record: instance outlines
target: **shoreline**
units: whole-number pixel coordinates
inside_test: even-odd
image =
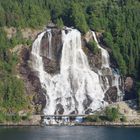
[[[75,125],[80,126],[105,126],[106,127],[110,126],[117,127],[140,127],[140,122],[135,123],[137,122],[87,122],[85,123],[80,123]]]
[[[70,125],[72,124],[56,124],[44,125],[40,123],[31,123],[27,122],[21,123],[22,122],[18,123],[11,122],[9,123],[0,123],[0,128],[1,126],[10,127],[14,126],[13,127],[15,126],[20,127],[24,126],[22,127],[26,126],[24,127],[28,126],[27,127],[37,126],[41,127],[54,126],[95,126],[110,127],[108,126],[113,127],[140,127],[140,122],[135,123],[133,122],[91,122],[77,123]]]
[[[15,123],[12,122],[8,123],[0,123],[0,126],[41,126],[41,124],[37,124],[25,123]]]

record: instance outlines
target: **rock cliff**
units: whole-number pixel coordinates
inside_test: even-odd
[[[47,101],[46,100],[46,95],[45,97],[46,92],[41,86],[40,80],[39,80],[37,72],[33,70],[31,62],[33,58],[31,56],[31,48],[24,46],[23,46],[20,52],[20,56],[21,56],[20,62],[18,66],[18,70],[20,75],[23,79],[25,84],[26,90],[27,93],[32,95],[33,97],[33,104],[36,108],[36,112],[40,113],[45,106]],[[107,89],[105,93],[105,98],[103,99],[109,103],[110,103],[118,101],[118,96],[117,91],[118,93],[117,88],[119,88],[121,92],[123,90],[123,86],[118,85],[118,87],[114,86],[113,79],[114,77],[112,71],[108,68],[102,68],[102,56],[101,51],[100,51],[96,53],[93,52],[88,45],[88,42],[94,40],[93,36],[91,32],[86,33],[88,34],[82,36],[82,48],[87,56],[90,67],[95,73],[99,74],[99,77],[103,88]],[[51,37],[51,51],[49,48],[50,42],[48,32],[45,33],[41,41],[41,48],[40,55],[42,58],[44,66],[44,70],[51,75],[54,75],[60,73],[60,65],[62,50],[63,43],[62,40],[62,34],[61,29],[55,26],[51,26]],[[130,79],[125,79],[130,83],[126,84],[126,88],[130,90],[132,87],[131,83],[132,83]],[[115,62],[111,60],[109,65],[116,69],[117,66]],[[99,43],[102,44],[102,39],[101,37],[97,35]],[[60,115],[62,111],[63,112],[61,105],[57,107],[62,109],[61,110],[59,109]],[[87,100],[84,104],[88,104],[91,100]]]

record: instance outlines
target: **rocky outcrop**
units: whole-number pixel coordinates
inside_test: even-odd
[[[102,62],[101,57],[101,51],[97,52],[98,53],[93,52],[93,49],[92,51],[88,44],[88,42],[93,41],[93,36],[91,32],[89,32],[84,36],[83,37],[82,41],[83,49],[85,53],[88,58],[88,61],[90,66],[93,71],[97,72],[98,69],[101,69]]]
[[[5,26],[4,29],[5,33],[6,32],[8,40],[9,39],[10,39],[16,35],[17,31],[17,29],[13,27],[9,27],[9,28]]]
[[[18,66],[18,68],[20,75],[23,79],[24,80],[27,94],[29,94],[33,95],[33,103],[35,106],[37,112],[39,112],[45,107],[46,103],[46,92],[41,86],[41,84],[38,77],[38,73],[32,69],[31,62],[30,63],[31,58],[30,53],[31,55],[31,51],[29,47],[23,46],[22,48],[21,46],[20,59],[20,63]],[[48,27],[51,29],[51,43],[50,45],[50,33],[47,28],[46,31],[41,41],[41,48],[40,55],[43,58],[44,70],[48,73],[52,75],[56,74],[60,72],[60,64],[62,49],[63,44],[62,43],[62,33],[61,29],[60,29],[55,26],[52,25]],[[92,51],[88,44],[88,42],[93,40],[93,36],[91,32],[89,32],[84,36],[82,36],[82,47],[84,51],[87,56],[91,69],[97,73],[100,71],[103,74],[99,77],[102,79],[104,85],[107,86],[106,80],[105,77],[106,76],[109,82],[109,84],[110,88],[106,91],[105,96],[105,101],[110,102],[108,103],[116,102],[118,97],[117,92],[117,88],[113,86],[112,81],[113,78],[109,68],[101,69],[102,61],[101,50],[96,53]],[[57,107],[56,112],[58,114],[63,114],[64,110],[62,105],[58,103]],[[91,103],[91,99],[87,97],[87,101],[86,99],[83,104],[85,108]],[[51,49],[51,51],[49,47],[51,44]],[[91,111],[87,110],[87,113]]]
[[[113,86],[114,87],[111,87],[106,91],[104,100],[111,104],[112,102],[116,102],[118,98],[117,92],[117,88]]]
[[[42,31],[41,29],[35,29],[27,28],[23,28],[25,29],[21,29],[21,32],[23,39],[27,39],[28,40],[29,39],[33,41],[36,37],[38,33]]]
[[[33,96],[33,97],[32,101],[33,100],[32,104],[34,107],[35,110],[36,108],[36,106],[40,105],[41,107],[39,111],[38,109],[38,112],[42,112],[40,111],[45,107],[46,103],[46,99],[45,98],[43,88],[42,90],[41,85],[39,79],[36,75],[36,74],[31,68],[29,65],[30,55],[30,48],[27,46],[22,46],[22,49],[20,51],[20,63],[18,64],[17,69],[21,78],[22,78],[25,84],[25,86],[26,92],[28,96]],[[35,111],[36,113],[36,110]]]
[[[93,51],[88,44],[88,42],[93,41],[93,35],[91,31],[89,32],[84,36],[83,43],[83,47],[84,51],[86,54],[87,55],[89,64],[91,69],[97,73],[98,73],[100,79],[100,83],[101,83],[103,89],[107,89],[108,85],[109,87],[110,88],[106,91],[104,100],[108,102],[109,103],[116,102],[118,98],[118,93],[117,95],[118,90],[116,86],[113,85],[113,81],[115,77],[111,68],[115,68],[117,67],[114,63],[113,65],[111,60],[111,67],[102,67],[102,56],[101,49],[99,48],[98,47],[99,51],[95,52],[97,53],[93,52]],[[99,43],[101,47],[105,49],[110,53],[111,53],[111,50],[105,47],[105,44],[103,42],[103,37],[101,33],[96,33],[97,38]]]
[[[45,97],[46,92],[41,86],[40,81],[37,75],[38,75],[38,73],[32,69],[32,65],[31,60],[32,60],[31,55],[31,47],[27,46],[25,46],[21,44],[22,45],[19,45],[12,50],[11,51],[12,53],[16,53],[19,57],[20,61],[18,65],[17,64],[17,69],[19,77],[23,79],[25,85],[26,93],[29,96],[31,96],[31,104],[33,105],[35,113],[41,113],[46,104],[46,95]],[[44,67],[45,71],[52,74],[58,73],[60,69],[60,62],[62,46],[62,42],[61,30],[57,28],[53,28],[52,31],[52,52],[52,56],[50,59],[48,56],[48,46],[49,44],[47,32],[43,37],[42,41],[41,50],[42,50],[40,55],[43,57]],[[30,32],[25,31],[28,29],[21,31],[24,32],[24,37],[26,37],[30,35],[30,39],[34,40],[36,36],[33,35],[37,33],[35,32],[32,36],[29,29],[28,31]],[[59,107],[58,105],[58,110],[60,113],[64,111],[63,110],[60,105]]]
[[[137,92],[136,91],[134,79],[131,77],[129,76],[125,78],[124,83],[124,89],[125,93],[124,98],[123,100],[127,100],[136,99],[137,97],[137,93],[136,95]]]
[[[62,45],[62,33],[60,29],[56,27],[52,27],[54,28],[51,28],[51,36],[52,34],[51,43],[51,52],[49,52],[49,43],[48,32],[46,32],[42,39],[41,52],[41,56],[43,57],[44,67],[45,71],[49,73],[55,74],[59,72],[60,70],[60,61],[61,57]],[[49,56],[49,53],[51,53],[51,56]]]
[[[6,32],[8,40],[9,39],[10,39],[16,36],[17,36],[17,34],[18,32],[22,34],[19,35],[21,35],[23,39],[28,40],[29,40],[29,39],[33,41],[39,32],[43,31],[40,29],[25,28],[21,29],[20,32],[19,32],[20,31],[16,29],[18,28],[12,27],[6,27],[5,25],[4,30]]]
[[[118,66],[117,62],[114,58],[112,52],[112,50],[108,47],[107,46],[104,40],[103,34],[99,32],[96,32],[96,33],[98,40],[99,43],[101,47],[107,50],[109,54],[110,58],[110,64],[111,68],[115,68],[114,69],[118,68]]]
[[[125,90],[129,92],[134,86],[134,82],[132,78],[133,77],[126,77],[125,82]]]

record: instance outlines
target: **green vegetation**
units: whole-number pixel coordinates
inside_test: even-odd
[[[110,121],[116,121],[119,117],[119,109],[117,108],[113,108],[115,107],[111,108],[113,107],[107,107],[105,111],[105,115],[107,120]]]
[[[3,77],[3,79],[0,83],[0,93],[1,109],[3,109],[4,107],[5,112],[10,113],[16,112],[24,108],[26,108],[27,103],[26,98],[24,92],[24,88],[23,84],[20,80],[13,76],[13,77],[7,75],[7,77]]]
[[[86,19],[81,6],[80,4],[73,2],[71,8],[71,19],[73,23],[73,25],[83,33],[86,33],[88,30],[89,29],[87,24]]]
[[[88,45],[92,52],[96,54],[100,52],[100,50],[97,46],[97,43],[95,41],[92,41],[88,42]]]
[[[140,36],[140,15],[139,17],[140,9],[140,0],[99,0],[101,1],[95,0],[68,0],[70,1],[64,0],[5,0],[0,2],[0,27],[7,26],[12,26],[20,28],[28,27],[37,28],[41,26],[45,25],[51,21],[55,23],[60,27],[64,25],[69,26],[73,26],[77,28],[84,33],[90,29],[99,31],[103,32],[104,38],[104,42],[108,47],[112,49],[112,53],[115,60],[116,60],[119,67],[123,75],[127,74],[131,74],[135,76],[139,81],[140,77],[140,73],[139,69],[140,65],[140,42],[139,44]],[[19,43],[15,40],[21,36],[17,36],[11,40],[11,44],[15,44]]]
[[[15,122],[16,123],[22,121],[28,121],[30,116],[29,114],[21,116],[18,114],[17,113],[13,114],[7,114],[0,112],[0,123],[7,122]]]
[[[1,27],[0,29],[1,32],[0,37],[0,112],[2,112],[8,114],[16,113],[21,110],[24,109],[28,108],[28,101],[26,98],[23,82],[18,78],[17,79],[15,68],[18,62],[18,58],[17,58],[16,54],[11,54],[10,49],[12,48],[20,42],[22,42],[19,40],[20,36],[18,33],[18,36],[11,39],[9,39],[7,38],[5,33]],[[6,115],[0,114],[0,120]]]
[[[85,118],[85,121],[90,122],[100,122],[101,120],[99,115],[95,114],[96,115],[90,115]]]
[[[122,122],[126,122],[126,120],[127,120],[125,116],[119,112],[119,108],[113,107],[106,107],[106,109],[102,112],[95,113],[94,115],[90,115],[85,118],[85,121],[90,122],[105,122],[103,121],[116,122],[114,121],[119,122],[121,121]]]
[[[26,44],[31,45],[31,40],[24,40],[21,34],[20,29],[26,27],[37,28],[41,27],[45,25],[51,21],[54,23],[58,24],[59,27],[63,27],[63,25],[76,27],[78,29],[83,33],[89,30],[89,29],[99,31],[103,33],[103,41],[112,51],[112,55],[114,59],[117,63],[120,69],[122,75],[132,75],[135,77],[136,81],[140,81],[140,15],[139,17],[140,10],[140,0],[1,0],[0,3],[0,112],[2,111],[11,113],[12,112],[16,113],[17,112],[26,106],[26,98],[24,94],[24,86],[20,79],[16,78],[15,67],[18,61],[18,60],[16,55],[11,54],[10,49],[19,44]],[[17,34],[12,39],[8,39],[3,29],[4,25],[10,27],[12,26],[17,28]],[[89,42],[89,44],[94,53],[96,53],[100,50],[98,50],[95,42]],[[111,120],[114,120],[114,116],[108,118]],[[114,109],[110,113],[116,113]]]

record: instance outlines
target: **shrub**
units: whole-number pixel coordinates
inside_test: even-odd
[[[85,118],[85,120],[89,122],[100,122],[101,120],[98,115],[90,115]]]
[[[98,47],[96,42],[95,41],[91,41],[87,43],[89,44],[88,45],[92,52],[96,54],[97,53],[99,53],[100,49]]]
[[[105,111],[105,114],[108,121],[113,121],[117,120],[119,116],[119,112],[118,108],[114,108],[113,106],[113,108],[107,107]]]
[[[21,116],[20,118],[19,114],[16,113],[16,114],[12,116],[12,121],[15,122],[19,122],[21,120]]]
[[[0,123],[4,122],[5,120],[5,114],[1,112],[0,113]]]

